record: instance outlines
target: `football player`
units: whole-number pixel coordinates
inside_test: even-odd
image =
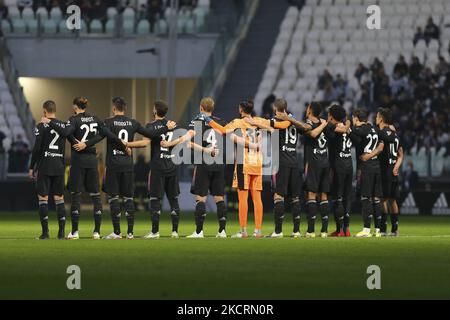
[[[29,169],[29,177],[36,180],[36,187],[39,203],[39,213],[42,230],[42,233],[38,239],[49,239],[48,216],[48,204],[49,194],[53,195],[56,207],[59,227],[57,239],[64,239],[66,214],[64,199],[64,184],[65,162],[65,147],[66,139],[58,133],[47,124],[39,123],[36,128],[35,133],[36,138]],[[54,121],[55,126],[65,127],[64,123],[56,119],[56,105],[54,101],[46,101],[43,105],[43,116]]]
[[[371,223],[372,217],[374,218],[375,230],[374,237],[381,237],[380,229],[381,219],[381,198],[382,194],[380,165],[378,157],[384,146],[384,142],[379,140],[378,134],[373,125],[368,122],[368,114],[366,110],[362,109],[358,109],[353,112],[352,119],[352,126],[349,130],[351,139],[355,142],[358,160],[358,169],[360,173],[361,203],[364,226],[363,230],[355,235],[358,237],[372,237],[371,228]]]
[[[224,124],[220,119],[212,115],[216,104],[212,98],[208,97],[201,100],[200,105],[200,114],[193,119],[189,125],[189,131],[183,136],[170,142],[162,141],[161,146],[168,148],[181,143],[189,143],[189,147],[197,152],[193,157],[195,165],[192,182],[191,193],[195,195],[196,199],[195,218],[196,230],[186,238],[204,238],[203,227],[206,215],[206,202],[208,194],[212,195],[216,204],[219,229],[216,238],[227,238],[226,230],[227,212],[224,200],[225,172],[225,164],[224,153],[225,143],[223,135],[212,128],[206,123],[205,118],[210,117],[219,124]],[[195,160],[200,157],[200,164]]]
[[[381,179],[383,195],[383,210],[380,229],[382,236],[398,236],[398,225],[399,209],[397,201],[399,197],[399,183],[398,179],[399,171],[403,162],[403,150],[397,133],[392,122],[392,113],[390,109],[384,108],[379,108],[376,118],[376,123],[378,127],[378,133],[380,140],[384,142],[384,147],[382,152],[379,157],[381,173]],[[387,234],[387,218],[388,214],[390,215],[391,225],[391,232]]]
[[[112,134],[114,138],[107,138],[107,145],[106,164],[103,187],[103,191],[108,194],[108,198],[113,226],[113,232],[104,239],[122,239],[120,224],[121,210],[120,198],[123,198],[123,205],[128,224],[127,239],[134,239],[134,224],[135,210],[133,198],[134,186],[134,179],[133,172],[134,168],[132,155],[130,150],[124,150],[124,144],[134,141],[134,137],[136,133],[143,135],[151,139],[168,132],[169,128],[174,128],[176,123],[168,122],[168,126],[155,129],[151,128],[147,129],[142,127],[140,123],[133,119],[125,115],[127,105],[123,98],[117,97],[112,100],[112,109],[113,117],[106,119],[99,130],[99,135],[86,142],[80,142],[73,146],[78,151],[80,151],[93,146],[107,136]],[[117,138],[123,141],[118,142]]]
[[[148,189],[150,197],[150,208],[152,223],[152,227],[150,232],[144,236],[144,239],[160,239],[159,224],[161,212],[161,204],[164,194],[167,196],[170,206],[172,225],[172,229],[171,238],[179,238],[178,229],[180,213],[178,198],[180,192],[177,168],[173,161],[172,151],[173,147],[168,148],[161,146],[161,141],[165,141],[169,142],[176,138],[174,130],[176,125],[173,122],[166,119],[169,107],[165,101],[156,101],[153,107],[154,121],[146,125],[145,129],[154,132],[167,129],[167,132],[155,136],[151,135],[151,140],[145,139],[126,143],[127,147],[134,148],[142,148],[151,145],[151,157]]]
[[[72,229],[66,238],[74,240],[79,239],[79,234],[78,230],[80,211],[80,203],[82,191],[88,192],[91,198],[93,205],[93,213],[95,225],[92,237],[95,240],[101,239],[100,230],[103,210],[100,195],[98,164],[97,154],[95,146],[78,151],[72,147],[71,156],[71,163],[68,186],[72,200],[71,211]],[[74,114],[67,122],[64,127],[58,125],[55,120],[44,117],[41,121],[47,124],[60,135],[65,136],[71,141],[72,145],[81,142],[85,143],[94,138],[97,134],[102,122],[99,118],[86,112],[89,104],[88,100],[83,97],[78,97],[73,100],[73,108]],[[113,136],[111,138],[120,143],[120,139]]]

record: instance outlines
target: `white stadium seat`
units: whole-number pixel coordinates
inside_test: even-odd
[[[36,11],[36,18],[38,18],[38,16],[41,20],[45,20],[49,19],[49,14],[48,10],[44,7],[39,7]]]

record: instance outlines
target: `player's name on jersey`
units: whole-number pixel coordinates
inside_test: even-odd
[[[131,126],[133,125],[131,121],[114,121],[113,124],[115,126]]]
[[[80,120],[82,122],[94,122],[94,117],[92,116],[88,116],[90,117],[81,117]]]
[[[447,199],[445,193],[441,193],[437,199],[433,207],[432,212],[433,215],[450,215],[450,208],[449,208]]]

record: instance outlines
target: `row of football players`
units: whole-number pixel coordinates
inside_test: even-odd
[[[308,225],[305,237],[315,237],[315,223],[316,217],[320,211],[322,223],[320,237],[328,237],[328,220],[331,212],[335,219],[337,229],[330,235],[342,237],[350,235],[349,225],[351,196],[353,177],[353,165],[351,149],[355,145],[357,160],[357,180],[361,196],[361,204],[364,223],[363,230],[355,235],[359,237],[398,236],[398,173],[403,160],[403,151],[395,129],[392,124],[392,115],[390,109],[380,108],[376,116],[376,125],[369,124],[367,111],[360,109],[354,111],[351,118],[347,116],[343,107],[335,104],[328,107],[327,120],[319,118],[323,112],[321,104],[313,102],[308,106],[306,113],[306,123],[295,120],[285,112],[287,106],[285,100],[277,100],[274,105],[275,118],[282,120],[290,120],[293,125],[280,136],[280,170],[276,176],[275,211],[275,231],[271,237],[282,237],[282,225],[284,214],[284,198],[290,195],[294,222],[293,236],[299,236],[298,223],[300,212],[298,204],[298,188],[296,184],[298,173],[294,151],[298,140],[296,128],[304,135],[304,185]],[[391,232],[387,234],[387,220],[389,212],[392,224]],[[373,216],[375,232],[371,234],[371,222]]]
[[[321,108],[319,104],[313,103],[308,107],[306,124],[296,120],[287,114],[287,106],[285,100],[277,100],[274,104],[275,117],[271,120],[252,117],[253,105],[252,101],[242,101],[239,105],[240,118],[222,126],[219,119],[213,117],[214,101],[210,98],[203,99],[200,104],[200,115],[193,120],[187,133],[175,139],[173,134],[176,123],[165,119],[168,109],[168,105],[161,101],[155,102],[153,109],[155,121],[143,127],[136,121],[125,116],[126,105],[122,98],[113,99],[112,111],[114,116],[103,122],[86,112],[88,101],[83,98],[75,98],[73,104],[74,114],[66,124],[56,119],[56,106],[51,100],[44,103],[44,117],[36,129],[36,142],[30,167],[30,176],[37,174],[37,188],[42,228],[41,240],[48,238],[48,193],[54,194],[59,220],[58,239],[64,238],[65,213],[63,196],[64,150],[66,136],[72,145],[72,160],[68,185],[72,199],[71,213],[72,229],[67,238],[78,239],[78,222],[80,211],[80,198],[82,190],[89,192],[93,202],[95,225],[93,239],[99,239],[102,211],[99,189],[95,144],[107,137],[106,169],[104,191],[108,194],[114,230],[106,239],[121,238],[120,224],[121,206],[119,200],[122,196],[128,224],[127,238],[133,238],[134,214],[133,197],[133,162],[129,148],[144,147],[151,143],[151,172],[149,178],[150,206],[152,221],[152,230],[144,238],[159,238],[159,217],[161,213],[161,200],[165,192],[170,202],[172,223],[172,237],[178,237],[178,224],[180,211],[178,201],[179,188],[176,167],[173,161],[172,149],[176,144],[187,143],[198,152],[220,158],[223,152],[214,155],[218,141],[228,134],[237,143],[247,147],[236,167],[233,184],[239,191],[239,218],[241,229],[234,237],[247,237],[247,198],[250,189],[255,209],[255,237],[262,237],[262,154],[256,142],[259,129],[280,130],[280,169],[276,176],[275,211],[276,229],[272,237],[282,237],[281,227],[284,214],[284,197],[291,198],[294,218],[294,237],[300,236],[299,227],[300,218],[299,175],[295,149],[298,140],[297,127],[305,136],[305,181],[307,190],[308,224],[307,237],[314,237],[314,222],[317,209],[316,195],[319,197],[323,223],[321,235],[327,235],[328,206],[327,194],[329,190],[328,173],[330,166],[335,170],[342,159],[342,175],[336,174],[333,181],[339,187],[335,205],[338,229],[335,235],[348,234],[348,214],[344,214],[351,187],[351,155],[348,151],[351,146],[350,136],[364,145],[360,169],[368,167],[371,174],[362,174],[362,197],[365,220],[365,230],[357,235],[370,236],[371,207],[375,210],[376,226],[383,227],[378,212],[381,175],[375,168],[377,154],[383,150],[383,142],[378,144],[378,136],[361,111],[354,114],[352,129],[348,121],[344,125],[345,113],[340,106],[332,106],[329,111],[328,123],[319,119]],[[190,237],[203,238],[203,224],[206,213],[205,201],[208,194],[213,195],[216,201],[219,224],[218,237],[226,237],[226,208],[224,202],[223,157],[213,165],[200,164],[195,167],[192,191],[196,196],[196,208],[195,217],[197,229]],[[389,111],[382,109],[377,117],[377,122],[382,130],[388,130]],[[328,140],[334,137],[342,149],[333,158],[330,140],[330,159],[340,159],[328,163]],[[198,134],[202,135],[201,146],[191,141]],[[135,132],[148,138],[140,141],[134,141]],[[401,161],[396,162],[392,171],[395,178]],[[387,138],[395,135],[395,131],[389,131]],[[398,150],[398,138],[394,147],[393,151]],[[366,162],[374,165],[363,166]]]

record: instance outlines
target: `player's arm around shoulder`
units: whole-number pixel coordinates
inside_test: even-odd
[[[75,130],[74,122],[76,121],[76,118],[72,116],[65,123],[57,119],[50,119],[43,117],[41,119],[41,123],[46,124],[60,135],[64,137],[67,137],[73,134]]]
[[[322,119],[320,119],[320,125],[317,127],[313,129],[307,133],[311,138],[315,138],[319,136],[323,131],[328,124],[328,123],[326,120]]]

